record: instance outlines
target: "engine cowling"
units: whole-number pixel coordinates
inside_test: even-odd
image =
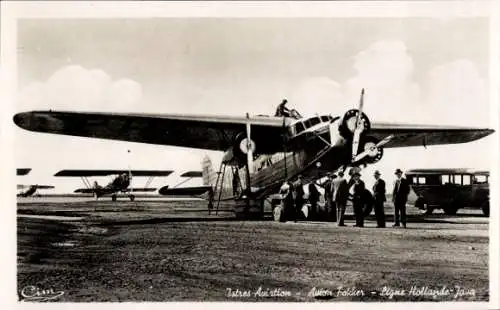
[[[383,156],[383,148],[381,147],[376,147],[379,142],[377,138],[369,136],[365,136],[361,138],[360,149],[360,153],[362,152],[366,152],[367,156],[362,160],[366,163],[372,164],[377,162],[380,161]]]
[[[354,132],[356,128],[356,121],[359,110],[357,109],[348,110],[340,120],[339,125],[339,132],[344,139],[351,140],[353,136]],[[365,113],[361,113],[361,126],[363,126],[363,131],[365,132],[370,130],[371,126],[370,120]]]
[[[247,158],[247,154],[249,149],[249,146],[253,154],[255,154],[256,147],[256,143],[251,139],[249,144],[245,133],[239,133],[236,137],[231,148],[224,153],[222,161],[227,164],[233,164],[242,165],[246,162]]]

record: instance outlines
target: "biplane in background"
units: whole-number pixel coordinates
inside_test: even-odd
[[[459,168],[457,169],[415,169],[407,171],[406,175],[411,187],[417,196],[414,206],[426,212],[426,214],[430,214],[436,209],[442,209],[447,215],[455,215],[460,208],[480,208],[485,216],[489,216],[490,207],[489,200],[489,171]]]
[[[159,194],[165,196],[184,196],[195,197],[197,198],[205,194],[213,189],[213,187],[205,183],[204,186],[186,187],[182,187],[180,186],[195,178],[202,178],[202,171],[188,171],[179,176],[186,179],[180,182],[176,185],[172,187],[169,186],[165,186],[159,189]]]
[[[282,184],[300,174],[306,183],[319,178],[329,172],[349,166],[361,167],[379,161],[385,148],[462,143],[473,141],[491,134],[493,130],[486,128],[480,128],[384,123],[371,122],[363,111],[364,93],[362,89],[359,108],[349,110],[341,116],[319,115],[302,118],[298,112],[287,116],[251,116],[241,117],[161,114],[36,111],[18,113],[13,118],[14,123],[24,129],[37,132],[175,146],[220,151],[224,152],[218,175],[223,175],[227,166],[231,167],[232,174],[239,174],[243,191],[235,200],[235,215],[263,217],[264,203],[269,196],[278,192]],[[274,220],[283,220],[283,207],[277,203],[273,203]],[[215,184],[214,192],[220,190],[223,178]]]
[[[17,192],[17,197],[19,197],[41,196],[41,194],[37,191],[40,189],[51,189],[55,188],[54,186],[50,185],[40,185],[36,184],[32,185],[26,185],[18,184],[17,186],[18,194]],[[29,168],[17,168],[16,171],[16,175],[19,176],[23,176],[29,174],[29,172],[33,169]]]
[[[57,177],[80,177],[86,188],[75,189],[74,193],[91,194],[97,199],[103,196],[111,196],[112,201],[116,201],[118,193],[126,193],[131,201],[135,200],[134,192],[155,192],[157,188],[150,188],[149,186],[155,177],[165,177],[170,175],[174,171],[166,170],[62,170],[53,175]],[[145,187],[139,188],[134,188],[130,187],[133,176],[138,177],[148,177]],[[97,181],[94,181],[93,185],[89,182],[88,177],[102,177],[105,176],[113,176],[112,180],[105,186],[100,186]]]

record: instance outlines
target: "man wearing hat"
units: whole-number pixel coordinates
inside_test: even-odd
[[[357,227],[364,227],[364,215],[363,211],[364,199],[365,187],[364,183],[360,178],[361,174],[357,171],[352,174],[352,178],[349,182],[349,190],[352,196],[353,209],[356,223],[354,226]]]
[[[349,195],[349,187],[347,182],[344,177],[344,171],[338,171],[338,177],[334,179],[332,183],[333,189],[332,188],[333,194],[333,203],[336,209],[336,214],[337,226],[345,226],[344,222],[344,218],[346,206]]]
[[[334,189],[333,182],[336,177],[336,175],[335,174],[331,172],[327,174],[327,179],[325,183],[324,184],[325,191],[324,198],[325,196],[325,201],[328,217],[328,221],[336,221],[336,208],[334,199],[333,195],[334,193]]]
[[[377,223],[377,228],[385,228],[384,202],[386,201],[386,194],[385,181],[380,178],[381,174],[377,169],[374,173],[375,182],[373,186],[374,206]]]
[[[408,196],[410,191],[410,187],[408,181],[402,177],[403,173],[401,169],[396,169],[395,174],[397,178],[394,186],[393,195],[393,200],[395,211],[395,222],[393,227],[400,227],[400,215],[401,217],[401,222],[404,228],[406,228],[406,204]]]

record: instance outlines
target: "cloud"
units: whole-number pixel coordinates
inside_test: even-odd
[[[28,85],[21,89],[18,96],[18,109],[23,110],[44,109],[67,110],[94,111],[133,111],[141,102],[143,96],[141,84],[129,79],[122,79],[114,81],[108,74],[101,70],[97,69],[87,69],[78,65],[70,65],[61,68],[53,74],[44,82],[35,82]]]
[[[487,126],[489,122],[489,107],[486,82],[479,74],[475,64],[465,59],[460,59],[441,64],[429,70],[426,77],[418,84],[414,79],[414,63],[407,50],[404,42],[396,40],[383,40],[373,43],[354,57],[353,67],[357,72],[344,82],[336,81],[326,76],[304,78],[298,84],[290,100],[291,105],[295,104],[297,109],[307,115],[319,112],[335,115],[343,114],[346,110],[358,106],[361,88],[366,89],[364,110],[372,120],[383,122],[391,122],[425,124],[443,124]]]

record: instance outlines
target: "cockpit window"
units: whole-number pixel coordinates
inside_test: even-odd
[[[329,117],[327,116],[321,116],[321,121],[324,122],[329,122]]]
[[[305,130],[305,128],[303,123],[300,122],[295,125],[296,133],[297,134],[298,134]]]
[[[311,127],[316,125],[320,123],[321,121],[319,117],[317,117],[310,119],[310,121]]]

